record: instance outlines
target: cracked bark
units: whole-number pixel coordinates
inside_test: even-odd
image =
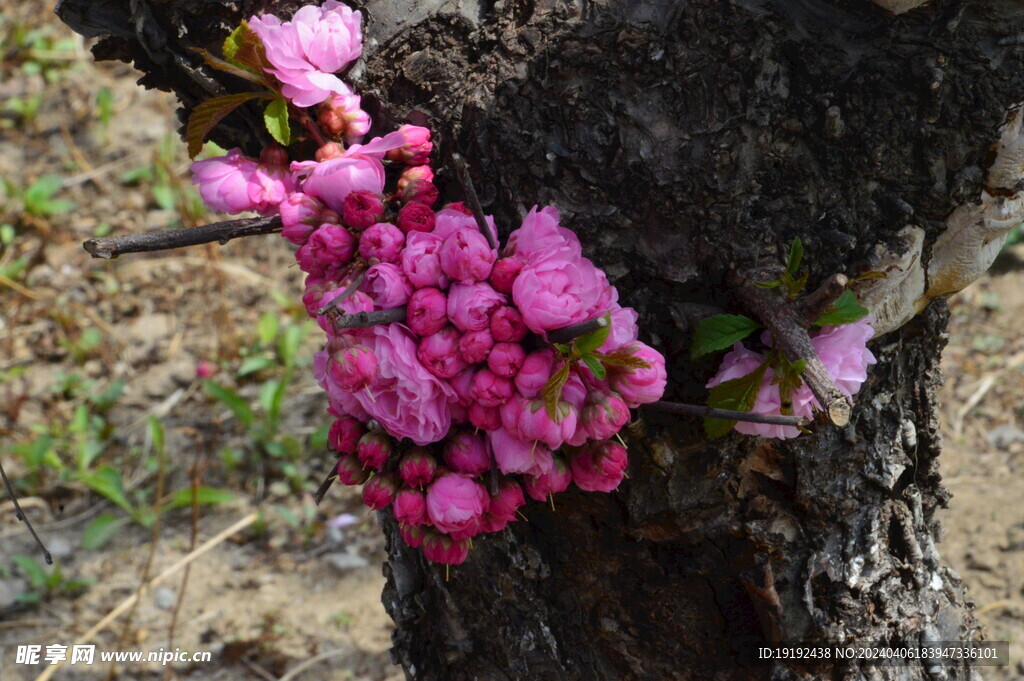
[[[1024,47],[1016,40],[1024,9],[1008,0],[885,2],[899,17],[866,0],[579,0],[362,0],[368,14],[366,63],[353,71],[380,121],[391,122],[414,110],[436,131],[440,183],[460,199],[451,154],[465,155],[481,202],[507,233],[533,203],[554,203],[641,318],[645,338],[669,357],[672,401],[699,402],[715,360],[689,361],[689,311],[704,305],[742,313],[726,274],[782,259],[786,244],[799,235],[807,249],[812,291],[830,277],[887,268],[918,278],[952,210],[977,201],[1006,110],[1024,96]],[[924,667],[861,668],[788,664],[742,669],[733,660],[741,643],[810,637],[915,642],[924,635],[949,641],[979,636],[959,579],[937,556],[935,511],[949,499],[938,475],[939,436],[935,399],[947,311],[936,299],[918,317],[872,344],[878,359],[845,428],[817,425],[815,434],[785,443],[735,436],[708,443],[694,420],[647,412],[630,429],[631,477],[615,495],[567,493],[554,510],[535,503],[511,530],[476,541],[469,561],[450,577],[404,546],[389,519],[386,606],[396,621],[394,658],[414,680],[489,679],[661,679],[932,678]],[[234,22],[258,9],[287,12],[299,3],[249,0],[235,3],[64,0],[61,15],[80,31],[108,35],[95,49],[98,57],[132,59],[145,73],[143,84],[176,91],[187,108],[230,83],[200,68],[186,46],[215,48]],[[265,138],[255,111],[242,110],[215,137],[220,144],[256,151]],[[873,290],[880,310],[898,282]],[[948,678],[966,678],[971,672],[951,667]],[[916,239],[923,251],[903,257]]]

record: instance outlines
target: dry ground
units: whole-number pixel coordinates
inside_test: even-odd
[[[211,537],[258,509],[260,519],[142,595],[136,609],[92,637],[102,650],[196,650],[213,652],[213,662],[169,667],[173,677],[196,679],[399,679],[401,675],[386,659],[391,624],[380,605],[382,546],[376,527],[350,490],[332,490],[321,508],[313,507],[309,494],[331,462],[308,443],[325,421],[325,401],[303,367],[298,368],[275,439],[293,438],[314,454],[299,461],[260,454],[260,437],[244,430],[223,404],[210,399],[195,376],[201,361],[220,368],[213,378],[255,404],[264,385],[283,376],[279,363],[240,377],[246,357],[274,355],[259,339],[261,315],[270,310],[283,328],[300,324],[301,313],[286,303],[300,294],[300,278],[285,244],[274,236],[178,253],[126,257],[110,262],[90,260],[79,242],[111,229],[122,233],[216,218],[190,213],[185,159],[174,134],[174,102],[166,95],[138,89],[130,67],[92,62],[84,45],[34,3],[0,1],[0,176],[12,185],[0,197],[0,223],[13,227],[0,247],[0,451],[19,484],[24,503],[69,579],[92,580],[81,595],[47,594],[38,606],[17,603],[34,588],[14,556],[37,556],[5,500],[0,505],[0,681],[32,680],[44,668],[13,664],[17,643],[69,644],[138,590],[143,571],[155,576]],[[940,549],[969,585],[990,638],[1013,641],[1013,664],[999,678],[1024,678],[1024,430],[1019,429],[1024,381],[1024,267],[1012,249],[997,269],[955,301],[943,409],[946,438],[943,468],[953,496]],[[84,470],[111,466],[123,472],[125,495],[136,509],[153,509],[160,477],[166,500],[195,483],[233,493],[233,500],[200,507],[196,521],[188,508],[163,511],[151,561],[152,529],[127,521],[100,551],[82,548],[83,534],[98,515],[127,516],[79,475],[84,440],[100,443]],[[55,199],[74,201],[72,210],[26,211],[19,193],[49,172],[61,176]],[[166,668],[97,665],[65,667],[56,679],[163,678]],[[48,434],[57,436],[56,462],[9,450]],[[165,475],[161,476],[159,451],[150,440],[149,417],[156,417],[166,433]],[[94,397],[123,380],[125,393],[109,408],[97,408]],[[300,356],[310,356],[319,335],[316,329],[304,339]],[[76,431],[70,426],[83,409],[92,420]]]

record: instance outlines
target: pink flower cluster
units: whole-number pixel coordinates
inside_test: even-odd
[[[347,485],[363,484],[363,501],[373,509],[391,509],[406,541],[435,563],[458,564],[466,558],[470,537],[500,530],[515,519],[527,496],[542,501],[574,484],[582,490],[610,492],[622,481],[627,464],[626,447],[611,440],[630,419],[630,408],[660,399],[667,383],[664,357],[638,340],[637,313],[618,304],[618,293],[601,270],[585,257],[576,234],[560,226],[557,209],[532,209],[499,254],[494,218],[487,218],[485,235],[469,210],[457,202],[435,211],[438,195],[430,163],[431,131],[411,124],[361,145],[371,123],[353,92],[333,75],[360,55],[359,14],[330,0],[321,7],[303,7],[288,23],[267,15],[249,22],[262,40],[284,94],[300,107],[319,104],[318,125],[334,140],[321,146],[314,159],[291,161],[282,147],[268,147],[257,161],[237,151],[193,164],[194,181],[207,204],[218,211],[280,213],[283,237],[298,247],[294,257],[306,276],[303,303],[327,335],[326,348],[315,356],[314,373],[329,397],[331,447],[341,454],[337,477]],[[608,315],[611,330],[590,360],[603,364],[600,378],[574,355],[546,342],[548,332]],[[339,330],[335,316],[397,310],[402,321]],[[545,400],[542,391],[561,370],[566,377],[555,400]],[[386,192],[385,161],[395,166],[396,185]]]
[[[868,366],[877,361],[866,345],[874,333],[869,317],[853,323],[821,328],[811,339],[814,349],[838,388],[848,397],[853,397],[866,379]],[[758,369],[766,359],[762,354],[749,350],[737,342],[731,351],[726,354],[716,375],[705,386],[711,388],[724,382],[747,375]],[[768,367],[751,413],[781,415],[781,394],[772,369]],[[739,433],[784,439],[797,437],[801,432],[795,427],[791,426],[737,422],[734,427]],[[821,406],[805,383],[790,393],[793,415],[811,418],[814,410],[821,410]],[[766,331],[762,338],[765,345],[771,345],[770,336]]]

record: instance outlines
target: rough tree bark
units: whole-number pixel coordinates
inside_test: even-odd
[[[819,424],[812,434],[788,443],[738,436],[708,442],[698,421],[647,412],[629,429],[630,477],[616,494],[563,494],[556,509],[533,503],[509,531],[477,541],[468,563],[446,574],[404,546],[388,518],[385,605],[396,621],[393,656],[412,680],[529,679],[548,680],[804,678],[965,678],[968,670],[797,664],[742,668],[733,659],[742,643],[810,638],[903,641],[975,639],[979,634],[959,577],[938,558],[936,512],[949,498],[939,479],[936,394],[947,313],[941,298],[986,268],[1009,223],[1020,223],[1021,125],[1006,113],[1024,94],[1024,6],[1011,0],[878,1],[838,0],[361,0],[368,16],[366,60],[353,75],[379,104],[378,118],[401,117],[415,109],[427,115],[440,142],[438,162],[446,167],[453,151],[468,157],[486,210],[508,231],[533,203],[554,204],[641,317],[647,339],[670,359],[670,399],[700,402],[715,360],[688,360],[692,302],[743,312],[728,276],[774,260],[795,236],[806,244],[813,285],[836,273],[886,269],[891,277],[862,285],[885,335],[871,344],[878,358],[846,428]],[[218,91],[225,76],[202,69],[187,46],[214,48],[237,20],[259,10],[288,12],[300,2],[261,1],[64,0],[59,13],[79,32],[106,36],[94,49],[98,57],[131,60],[145,73],[143,84],[175,91],[186,109]],[[254,114],[231,116],[218,141],[256,149],[262,138]],[[440,179],[456,195],[453,172]]]

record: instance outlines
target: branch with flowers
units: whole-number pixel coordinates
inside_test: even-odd
[[[734,346],[714,380],[708,407],[661,402],[668,381],[664,356],[638,339],[637,312],[618,303],[619,292],[586,256],[575,233],[561,225],[557,209],[534,207],[502,245],[494,218],[483,213],[464,160],[452,157],[468,203],[450,203],[434,210],[439,198],[430,159],[433,148],[430,129],[410,124],[378,137],[356,91],[339,77],[361,54],[361,15],[338,1],[328,0],[323,6],[303,6],[287,22],[270,14],[249,18],[225,39],[220,56],[200,51],[207,66],[235,75],[252,89],[210,99],[194,108],[185,131],[192,158],[216,125],[238,107],[261,104],[265,128],[276,141],[252,159],[239,149],[192,164],[193,180],[209,208],[233,214],[252,211],[264,216],[175,232],[97,240],[85,246],[97,258],[277,231],[296,248],[295,259],[306,276],[303,304],[325,333],[325,348],[315,355],[314,373],[329,398],[330,445],[340,455],[335,469],[316,493],[321,498],[334,479],[363,487],[363,503],[376,510],[391,509],[404,540],[434,562],[457,565],[466,559],[472,537],[506,528],[528,497],[543,502],[571,487],[610,493],[623,481],[629,457],[619,432],[641,404],[673,413],[707,417],[710,433],[749,426],[764,435],[788,434],[811,424],[801,376],[812,386],[808,400],[843,393],[850,379],[822,378],[826,393],[813,388],[819,365],[814,338],[790,340],[792,320],[779,323],[771,314],[773,287],[795,296],[803,286],[793,264],[765,289],[739,282],[738,292],[773,335],[766,358]],[[697,355],[729,347],[762,326],[748,317],[726,315],[710,319],[698,329]],[[806,299],[807,309],[842,307],[844,298],[829,289]],[[772,414],[760,392],[775,392],[801,402]]]

